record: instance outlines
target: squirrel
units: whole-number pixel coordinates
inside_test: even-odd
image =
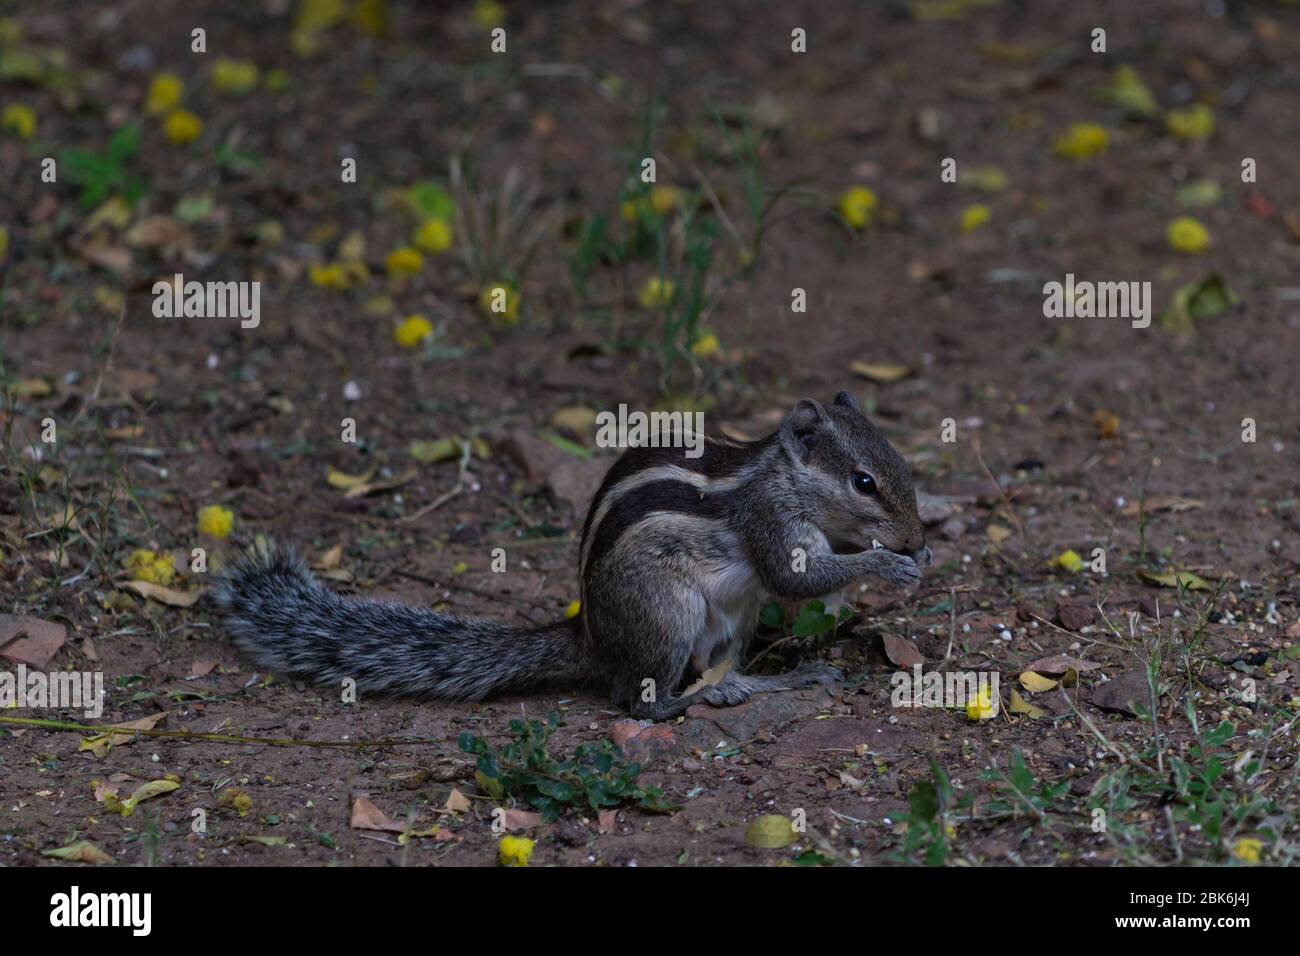
[[[870,576],[910,589],[932,561],[909,467],[863,413],[850,391],[839,391],[830,407],[805,398],[786,414],[777,431],[756,441],[737,441],[708,435],[697,458],[680,448],[639,446],[627,449],[609,470],[590,505],[579,546],[580,606],[577,617],[532,629],[454,616],[393,602],[342,597],[322,586],[290,548],[266,543],[234,559],[216,592],[217,605],[237,646],[267,669],[320,683],[352,678],[358,690],[467,702],[551,680],[595,682],[636,719],[671,720],[696,702],[722,706],[742,703],[758,692],[794,689],[844,680],[837,668],[807,663],[778,676],[745,676],[738,668],[764,604],[773,596],[794,601],[826,597]],[[725,661],[733,662],[718,682],[681,694],[685,680]]]

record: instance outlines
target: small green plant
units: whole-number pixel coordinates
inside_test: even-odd
[[[85,207],[95,207],[114,194],[120,195],[129,204],[133,204],[146,192],[147,185],[144,179],[131,173],[129,167],[138,150],[140,142],[139,126],[128,124],[115,132],[102,152],[76,148],[62,152],[60,164],[66,179],[80,188],[79,202]]]
[[[943,866],[948,859],[953,831],[950,816],[951,811],[966,808],[973,800],[973,795],[957,800],[955,792],[946,773],[932,755],[929,759],[931,779],[918,781],[912,788],[909,795],[909,811],[900,818],[907,826],[904,842],[895,855],[895,860],[901,863],[910,862],[918,852],[927,866]]]
[[[630,802],[652,812],[671,813],[679,807],[665,803],[659,788],[638,786],[635,782],[641,771],[641,764],[627,761],[621,749],[611,741],[579,745],[570,759],[558,760],[549,752],[548,742],[560,723],[559,713],[551,713],[544,722],[537,720],[511,720],[509,727],[513,739],[499,750],[467,730],[458,737],[458,745],[463,752],[476,755],[476,780],[486,793],[496,798],[511,798],[532,806],[547,822],[555,820],[567,805],[597,810]]]
[[[981,808],[989,814],[1017,816],[1023,813],[1040,821],[1049,810],[1058,809],[1057,803],[1069,793],[1070,783],[1068,778],[1052,785],[1039,781],[1029,769],[1020,748],[1014,748],[1009,769],[1006,773],[995,767],[981,773],[981,779],[992,783],[993,798]]]

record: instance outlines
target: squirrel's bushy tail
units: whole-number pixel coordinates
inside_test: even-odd
[[[568,621],[531,629],[480,620],[466,620],[399,603],[341,597],[320,584],[293,550],[275,545],[260,545],[236,558],[216,591],[216,601],[236,644],[261,666],[285,675],[321,683],[334,683],[352,677],[358,690],[456,700],[477,700],[492,692],[522,687],[553,678],[581,677],[576,628]]]

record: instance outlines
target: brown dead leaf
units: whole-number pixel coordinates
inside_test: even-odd
[[[1026,670],[1042,674],[1062,675],[1071,670],[1083,672],[1099,669],[1102,665],[1096,662],[1087,661],[1067,655],[1055,655],[1037,660],[1028,665]]]
[[[218,661],[209,660],[195,659],[192,664],[189,677],[194,678],[199,678],[207,675],[213,671],[217,666]]]
[[[0,614],[0,656],[18,663],[22,663],[42,671],[66,641],[66,629],[64,625],[29,616],[5,614]]]
[[[717,685],[733,665],[733,661],[727,659],[707,669],[700,677],[683,691],[683,696],[687,696],[707,687]]]
[[[911,668],[917,665],[923,665],[926,659],[911,640],[894,635],[881,633],[880,638],[883,651],[888,660],[897,666],[904,668]]]
[[[1100,410],[1093,413],[1092,422],[1098,440],[1114,437],[1118,435],[1121,424],[1119,417],[1110,411]]]
[[[150,582],[133,580],[124,583],[123,587],[132,590],[144,597],[149,598],[169,606],[178,607],[191,607],[205,592],[206,588],[198,588],[184,592],[157,585]]]
[[[399,833],[404,832],[407,828],[405,824],[394,821],[389,818],[381,811],[365,796],[358,796],[353,805],[350,823],[351,828]]]
[[[322,570],[331,570],[337,568],[341,561],[342,553],[342,549],[341,545],[336,545],[325,552],[324,552],[313,566],[317,569]]]
[[[447,812],[457,813],[468,812],[471,808],[472,804],[468,797],[454,787],[450,792],[443,808]]]
[[[515,808],[504,810],[502,823],[506,831],[526,830],[537,827],[542,823],[540,814]]]
[[[598,827],[601,833],[611,833],[616,829],[617,823],[617,810],[612,809],[603,811],[598,814]]]

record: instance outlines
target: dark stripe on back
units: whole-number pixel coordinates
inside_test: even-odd
[[[703,494],[696,488],[683,482],[674,480],[656,480],[629,491],[613,504],[597,528],[584,569],[592,567],[605,554],[613,548],[621,536],[629,527],[653,513],[662,512],[693,515],[708,519],[718,519],[724,515],[727,494]]]
[[[638,472],[652,468],[672,465],[713,478],[723,478],[735,473],[754,459],[763,448],[776,438],[775,434],[751,442],[721,443],[706,441],[699,457],[689,458],[684,447],[639,447],[627,449],[608,471],[592,501],[584,523],[582,538],[584,542],[589,532],[591,521],[600,503],[611,488],[623,480]]]

